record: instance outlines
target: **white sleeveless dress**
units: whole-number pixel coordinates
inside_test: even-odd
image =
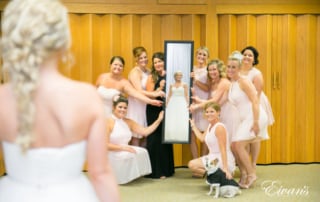
[[[260,95],[260,103],[262,107],[265,111],[267,113],[268,119],[268,125],[272,125],[274,122],[274,116],[272,110],[272,108],[267,96],[265,94],[263,90]],[[248,75],[240,75],[243,77],[247,78],[251,81],[253,82],[254,78],[258,75],[262,75],[261,71],[258,69],[254,67],[249,70]]]
[[[93,187],[87,177],[83,174],[82,170],[86,155],[86,141],[83,141],[71,144],[61,148],[37,148],[29,149],[24,155],[18,145],[12,143],[2,142],[7,175],[1,178],[0,179],[0,201],[3,202],[84,202],[99,202]]]
[[[116,89],[108,88],[107,88],[103,86],[99,86],[97,89],[98,93],[101,97],[103,101],[104,104],[106,117],[110,117],[112,115],[113,99],[115,95],[118,95],[122,93]]]
[[[184,88],[182,85],[178,87],[172,86],[172,95],[169,101],[165,111],[166,111],[165,118],[165,136],[167,141],[183,142],[188,141],[189,132],[189,113],[187,104],[186,99],[184,93]]]
[[[269,139],[267,128],[268,124],[268,118],[266,113],[260,104],[259,109],[259,118],[258,122],[260,131],[257,135],[251,130],[254,120],[252,108],[252,104],[245,92],[240,88],[238,80],[237,82],[232,82],[229,92],[229,99],[231,103],[235,105],[239,112],[239,122],[235,133],[232,138],[232,141],[237,141],[250,140],[254,141],[259,140],[264,140]]]
[[[223,164],[221,156],[221,152],[219,148],[219,143],[215,133],[216,129],[216,128],[219,124],[225,128],[224,124],[220,122],[217,122],[210,130],[211,125],[208,126],[205,137],[205,142],[209,150],[209,154],[202,157],[201,158],[203,165],[205,166],[208,159],[209,162],[217,158],[219,161],[218,160],[218,165],[221,169],[223,168]],[[232,173],[234,172],[236,168],[235,164],[235,160],[233,155],[230,149],[229,135],[227,130],[226,154],[227,154],[227,164],[229,172]]]
[[[136,150],[136,153],[133,153],[125,151],[109,151],[108,153],[109,161],[112,167],[117,179],[118,184],[125,184],[135,179],[140,177],[151,173],[151,165],[148,152],[145,148],[134,146],[128,145],[128,144],[132,137],[132,133],[130,129],[126,123],[121,119],[119,119],[112,115],[112,117],[115,121],[113,129],[110,136],[110,142],[114,144],[130,146]]]
[[[147,126],[146,113],[146,103],[131,96],[129,96],[128,99],[128,104],[127,117],[135,121],[141,125],[142,126]],[[142,72],[141,86],[144,91],[146,88],[147,79],[149,74],[148,72]],[[139,138],[143,138],[142,137],[140,134],[137,134],[133,133],[133,137]]]

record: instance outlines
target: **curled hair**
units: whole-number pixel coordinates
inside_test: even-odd
[[[255,48],[252,46],[248,46],[241,51],[242,55],[246,50],[248,50],[252,51],[254,58],[253,65],[258,65],[259,63],[259,58],[258,60],[259,54],[259,53],[256,48]]]
[[[16,141],[21,147],[24,150],[28,149],[33,139],[33,131],[35,112],[35,108],[33,98],[36,91],[39,78],[39,70],[42,63],[51,56],[67,50],[70,45],[70,34],[68,24],[67,9],[57,0],[13,0],[9,2],[4,11],[2,21],[2,38],[1,45],[3,60],[3,66],[9,73],[11,83],[17,103],[18,135]]]
[[[159,76],[154,66],[153,61],[155,58],[159,59],[164,62],[164,57],[165,57],[163,52],[157,52],[153,54],[152,58],[152,62],[151,73],[153,82],[156,83],[158,81],[159,77]]]
[[[214,102],[211,102],[207,103],[204,107],[204,111],[210,107],[213,107],[211,108],[215,109],[215,111],[220,112],[221,111],[221,107],[218,103]]]
[[[147,53],[146,49],[144,47],[140,46],[136,47],[135,47],[132,52],[133,52],[134,57],[136,58],[140,56],[143,52],[146,52]]]
[[[222,60],[218,59],[214,59],[210,61],[209,61],[207,65],[207,72],[209,67],[209,66],[214,65],[216,65],[219,73],[219,77],[222,78],[226,78],[226,68]],[[208,74],[208,79],[209,77],[209,72]]]
[[[128,100],[124,95],[120,94],[119,95],[115,95],[112,100],[113,102],[113,107],[115,108],[118,104],[123,102],[127,104],[128,106]]]

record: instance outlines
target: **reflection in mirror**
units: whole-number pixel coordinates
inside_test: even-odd
[[[166,100],[164,128],[163,141],[165,143],[190,143],[190,129],[189,120],[190,114],[188,108],[190,100],[190,72],[192,71],[193,63],[193,41],[165,41],[165,56],[166,78]]]

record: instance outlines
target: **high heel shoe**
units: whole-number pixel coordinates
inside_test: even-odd
[[[241,175],[240,179],[238,183],[240,188],[245,189],[247,189],[248,188],[246,184],[247,182],[247,174],[241,174]]]
[[[246,186],[249,188],[252,187],[257,179],[257,176],[254,174],[249,174],[247,178],[247,182]]]
[[[247,174],[241,174],[240,179],[238,183],[245,184],[247,180]]]

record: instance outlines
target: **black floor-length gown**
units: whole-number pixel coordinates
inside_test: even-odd
[[[175,171],[174,170],[173,144],[162,144],[162,138],[163,120],[154,132],[150,134],[147,138],[147,149],[149,153],[151,164],[152,169],[152,173],[145,177],[155,178],[159,178],[163,176],[169,177],[173,175]],[[147,122],[149,126],[157,119],[159,114],[164,108],[150,105],[147,105],[146,111],[147,115]],[[160,81],[165,79],[165,77],[159,77],[158,81],[155,85],[155,89],[159,88]],[[160,96],[158,99],[161,100]]]

